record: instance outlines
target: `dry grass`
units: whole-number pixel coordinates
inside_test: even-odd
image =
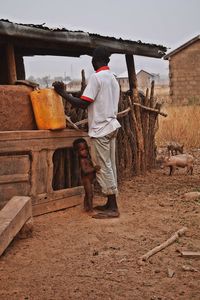
[[[158,146],[162,146],[166,145],[166,143],[170,141],[174,141],[178,142],[183,145],[187,148],[200,148],[200,106],[168,106],[161,110],[167,111],[168,117],[165,118],[159,115],[159,128],[156,135],[156,142]]]

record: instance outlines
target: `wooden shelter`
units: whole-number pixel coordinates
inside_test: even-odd
[[[164,46],[107,37],[80,31],[71,31],[64,29],[51,29],[41,25],[23,24],[12,23],[7,20],[0,20],[0,144],[0,206],[5,203],[14,195],[31,196],[33,205],[33,211],[35,215],[75,205],[79,201],[77,197],[82,190],[77,172],[77,159],[72,149],[73,140],[81,136],[87,138],[87,133],[70,129],[66,129],[57,132],[37,130],[29,98],[30,89],[21,85],[15,85],[16,81],[25,80],[25,71],[23,59],[25,56],[44,55],[69,56],[78,57],[85,54],[90,55],[97,46],[105,46],[113,53],[125,54],[128,71],[131,94],[122,95],[120,102],[120,110],[125,110],[125,117],[121,119],[122,129],[118,139],[118,168],[126,168],[123,170],[129,170],[127,174],[138,174],[145,171],[152,163],[154,144],[154,128],[159,109],[153,98],[153,86],[149,97],[148,92],[142,103],[138,93],[134,62],[134,55],[138,55],[157,58],[162,58],[166,50]],[[55,163],[58,159],[62,172],[58,171]],[[83,118],[84,114],[79,114],[78,122]],[[64,170],[66,174],[65,178],[60,175]],[[59,155],[60,151],[64,151],[63,155]],[[148,163],[147,159],[148,155],[151,159]],[[63,177],[58,180],[59,176]]]

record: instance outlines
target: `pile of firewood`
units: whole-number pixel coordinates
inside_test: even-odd
[[[119,107],[120,112],[130,107],[129,113],[122,118],[118,119],[121,125],[121,129],[119,132],[117,140],[117,163],[118,173],[123,177],[128,177],[135,175],[144,174],[147,170],[151,170],[155,165],[156,153],[155,134],[158,127],[158,114],[165,116],[167,115],[161,112],[160,111],[161,105],[154,100],[154,82],[152,82],[150,94],[148,88],[145,96],[138,92],[134,95],[130,97],[126,93],[122,93],[120,98]]]

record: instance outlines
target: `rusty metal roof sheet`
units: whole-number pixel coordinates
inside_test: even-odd
[[[27,24],[13,23],[8,20],[0,20],[0,32],[1,40],[0,44],[10,41],[14,44],[16,51],[24,56],[35,55],[47,55],[70,56],[91,55],[94,49],[98,46],[105,46],[109,49],[111,53],[129,54],[160,58],[164,56],[167,48],[161,45],[143,43],[140,41],[136,41],[126,40],[119,38],[104,36],[97,34],[80,31],[71,31],[64,28],[50,28],[43,25],[45,24]]]

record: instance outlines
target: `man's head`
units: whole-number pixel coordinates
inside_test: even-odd
[[[101,67],[106,65],[107,66],[110,60],[110,54],[107,48],[103,47],[97,47],[93,52],[92,60],[92,64],[95,70],[96,70]]]

